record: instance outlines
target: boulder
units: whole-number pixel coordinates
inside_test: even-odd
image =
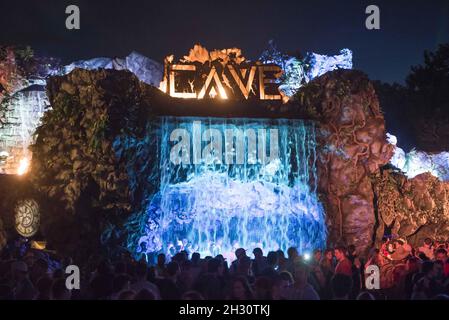
[[[337,70],[323,75],[313,80],[303,87],[296,98],[303,103],[303,107],[314,112],[318,121],[317,128],[317,137],[319,141],[318,152],[318,172],[319,190],[322,194],[326,209],[328,228],[328,240],[330,244],[342,243],[347,244],[354,244],[360,253],[365,252],[373,243],[376,221],[374,198],[370,177],[389,161],[393,154],[394,146],[388,143],[385,128],[384,120],[376,94],[372,85],[365,74],[358,71],[346,70]]]
[[[93,71],[77,69],[66,75],[52,77],[48,80],[47,92],[51,107],[43,116],[41,126],[36,130],[37,138],[31,149],[33,155],[29,177],[32,183],[45,199],[47,215],[44,220],[43,232],[59,250],[69,251],[73,249],[73,244],[66,244],[58,238],[63,227],[66,234],[62,239],[78,237],[84,249],[70,253],[82,255],[104,250],[100,242],[101,236],[107,225],[112,225],[122,232],[127,232],[120,224],[131,214],[132,204],[138,203],[141,182],[146,180],[145,167],[135,173],[129,169],[134,168],[133,161],[147,161],[142,153],[136,152],[136,141],[145,140],[146,129],[150,116],[151,107],[148,102],[154,94],[162,94],[158,89],[140,82],[136,76],[127,70],[116,70],[102,69]]]
[[[128,70],[135,74],[139,80],[158,88],[163,77],[163,66],[159,63],[134,51],[124,58],[106,58],[102,57],[85,60],[76,61],[64,67],[60,75],[68,74],[76,68],[90,70],[106,69],[123,70]]]

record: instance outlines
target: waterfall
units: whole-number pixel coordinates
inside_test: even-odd
[[[249,249],[259,247],[266,251],[283,249],[294,246],[302,253],[325,246],[326,232],[323,208],[316,193],[316,150],[315,129],[313,123],[300,120],[272,120],[163,117],[160,124],[151,134],[159,135],[158,145],[159,161],[157,179],[158,191],[152,195],[146,210],[146,224],[145,231],[139,242],[150,252],[161,251],[171,255],[180,250],[211,255],[221,254],[230,255],[238,247]]]
[[[5,162],[0,168],[5,173],[16,173],[27,168],[20,168],[24,163],[28,163],[31,157],[31,153],[28,149],[34,138],[33,136],[34,132],[40,123],[42,117],[48,104],[48,100],[45,92],[41,86],[34,85],[16,93],[12,97],[7,103],[6,117],[8,124],[0,129],[0,151],[6,152],[9,155]]]

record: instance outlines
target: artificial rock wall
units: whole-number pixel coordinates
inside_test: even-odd
[[[373,177],[373,185],[376,196],[380,222],[377,232],[377,239],[381,239],[386,227],[390,228],[392,234],[398,235],[407,239],[414,244],[421,244],[426,237],[440,241],[446,241],[449,237],[449,183],[441,181],[437,178],[428,173],[421,174],[411,179],[392,169],[378,170]]]
[[[138,166],[133,159],[139,150],[125,146],[131,143],[129,137],[140,139],[145,131],[145,124],[151,113],[151,101],[159,91],[138,81],[135,76],[127,72],[106,70],[90,71],[77,69],[65,76],[52,78],[48,85],[48,93],[52,108],[43,118],[43,126],[37,130],[38,138],[32,149],[33,153],[32,178],[37,187],[51,199],[64,205],[67,211],[76,213],[78,204],[87,197],[86,190],[90,190],[87,207],[94,207],[101,212],[109,209],[111,217],[130,214],[132,205],[140,206],[138,194],[145,180],[129,175],[133,171],[144,177],[145,173],[129,169],[130,165]],[[330,243],[342,242],[355,244],[360,251],[366,250],[374,241],[378,223],[372,175],[378,173],[381,167],[387,164],[395,147],[387,142],[384,121],[374,89],[365,75],[356,71],[341,70],[325,74],[306,85],[299,95],[289,103],[288,108],[305,108],[318,122],[319,151],[318,160],[319,190],[326,209]],[[149,154],[141,157],[149,160]]]
[[[163,67],[159,63],[136,52],[132,52],[124,58],[97,58],[74,62],[66,66],[60,66],[56,59],[35,57],[30,48],[7,47],[0,46],[0,173],[13,174],[19,173],[21,161],[28,160],[33,156],[28,147],[34,142],[34,132],[41,123],[41,119],[49,104],[45,90],[46,81],[49,75],[66,75],[76,68],[89,70],[100,69],[128,70],[135,74],[140,81],[157,87],[162,79]]]
[[[387,164],[393,153],[393,146],[387,142],[384,120],[374,88],[365,75],[357,71],[338,70],[324,75],[307,84],[297,97],[303,105],[315,112],[319,121],[319,130],[318,135],[320,140],[318,168],[319,182],[319,188],[326,206],[326,212],[328,224],[329,242],[334,244],[339,242],[347,244],[353,244],[362,252],[373,243],[376,221],[374,197],[374,192],[370,176],[379,170],[380,166]]]
[[[68,252],[79,251],[79,239],[86,242],[85,253],[100,243],[100,239],[106,229],[117,230],[109,234],[118,246],[125,243],[128,235],[120,233],[133,205],[141,206],[143,202],[143,185],[149,183],[151,155],[145,152],[147,122],[152,112],[152,103],[162,95],[159,90],[138,81],[136,76],[126,71],[103,70],[91,71],[76,69],[68,75],[50,78],[47,89],[52,109],[41,118],[43,125],[37,130],[38,138],[32,148],[33,156],[30,179],[49,204],[44,232],[58,247]],[[361,253],[381,239],[386,226],[391,227],[394,233],[417,241],[427,234],[438,238],[447,236],[448,206],[448,189],[446,184],[429,175],[420,175],[410,180],[397,170],[385,169],[396,147],[387,141],[384,119],[373,86],[364,74],[358,71],[338,70],[318,77],[302,88],[286,108],[306,110],[317,121],[319,144],[318,162],[319,191],[326,209],[329,243],[354,244]]]
[[[36,130],[37,138],[31,149],[33,156],[29,177],[33,185],[45,199],[43,206],[46,217],[42,217],[42,231],[53,247],[70,253],[78,257],[100,252],[107,247],[100,242],[101,238],[108,228],[124,230],[123,224],[133,209],[138,203],[142,185],[148,177],[146,168],[156,162],[148,160],[151,156],[143,145],[145,141],[145,131],[151,110],[147,96],[154,94],[162,94],[159,90],[143,83],[129,71],[103,70],[92,71],[76,69],[67,75],[49,78],[46,91],[52,108],[42,117],[42,125]],[[127,240],[123,238],[113,240],[122,245]],[[138,168],[139,177],[128,174]]]
[[[319,137],[321,144],[319,148],[319,188],[326,207],[328,230],[328,243],[354,244],[360,253],[366,253],[371,246],[378,244],[386,233],[405,238],[415,245],[420,243],[426,237],[437,239],[447,239],[449,235],[449,184],[428,173],[422,173],[410,178],[389,163],[397,147],[389,143],[385,128],[384,118],[373,86],[363,72],[339,70],[321,76],[305,86],[300,92],[297,97],[303,106],[315,113],[319,123]],[[405,167],[411,166],[411,163],[406,163]],[[441,163],[437,171],[441,172]]]

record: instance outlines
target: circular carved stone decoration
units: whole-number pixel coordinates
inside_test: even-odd
[[[21,235],[25,237],[30,237],[34,235],[38,231],[40,222],[40,216],[39,205],[35,200],[31,199],[24,200],[20,200],[17,204],[15,208],[15,223],[16,231]]]

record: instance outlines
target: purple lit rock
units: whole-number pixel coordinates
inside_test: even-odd
[[[133,73],[142,81],[158,88],[163,76],[163,65],[136,52],[133,52],[123,59],[121,58],[113,58],[115,59],[99,57],[88,60],[83,60],[74,62],[64,67],[62,74],[70,73],[73,69],[78,68],[89,70],[104,69],[127,70]]]

